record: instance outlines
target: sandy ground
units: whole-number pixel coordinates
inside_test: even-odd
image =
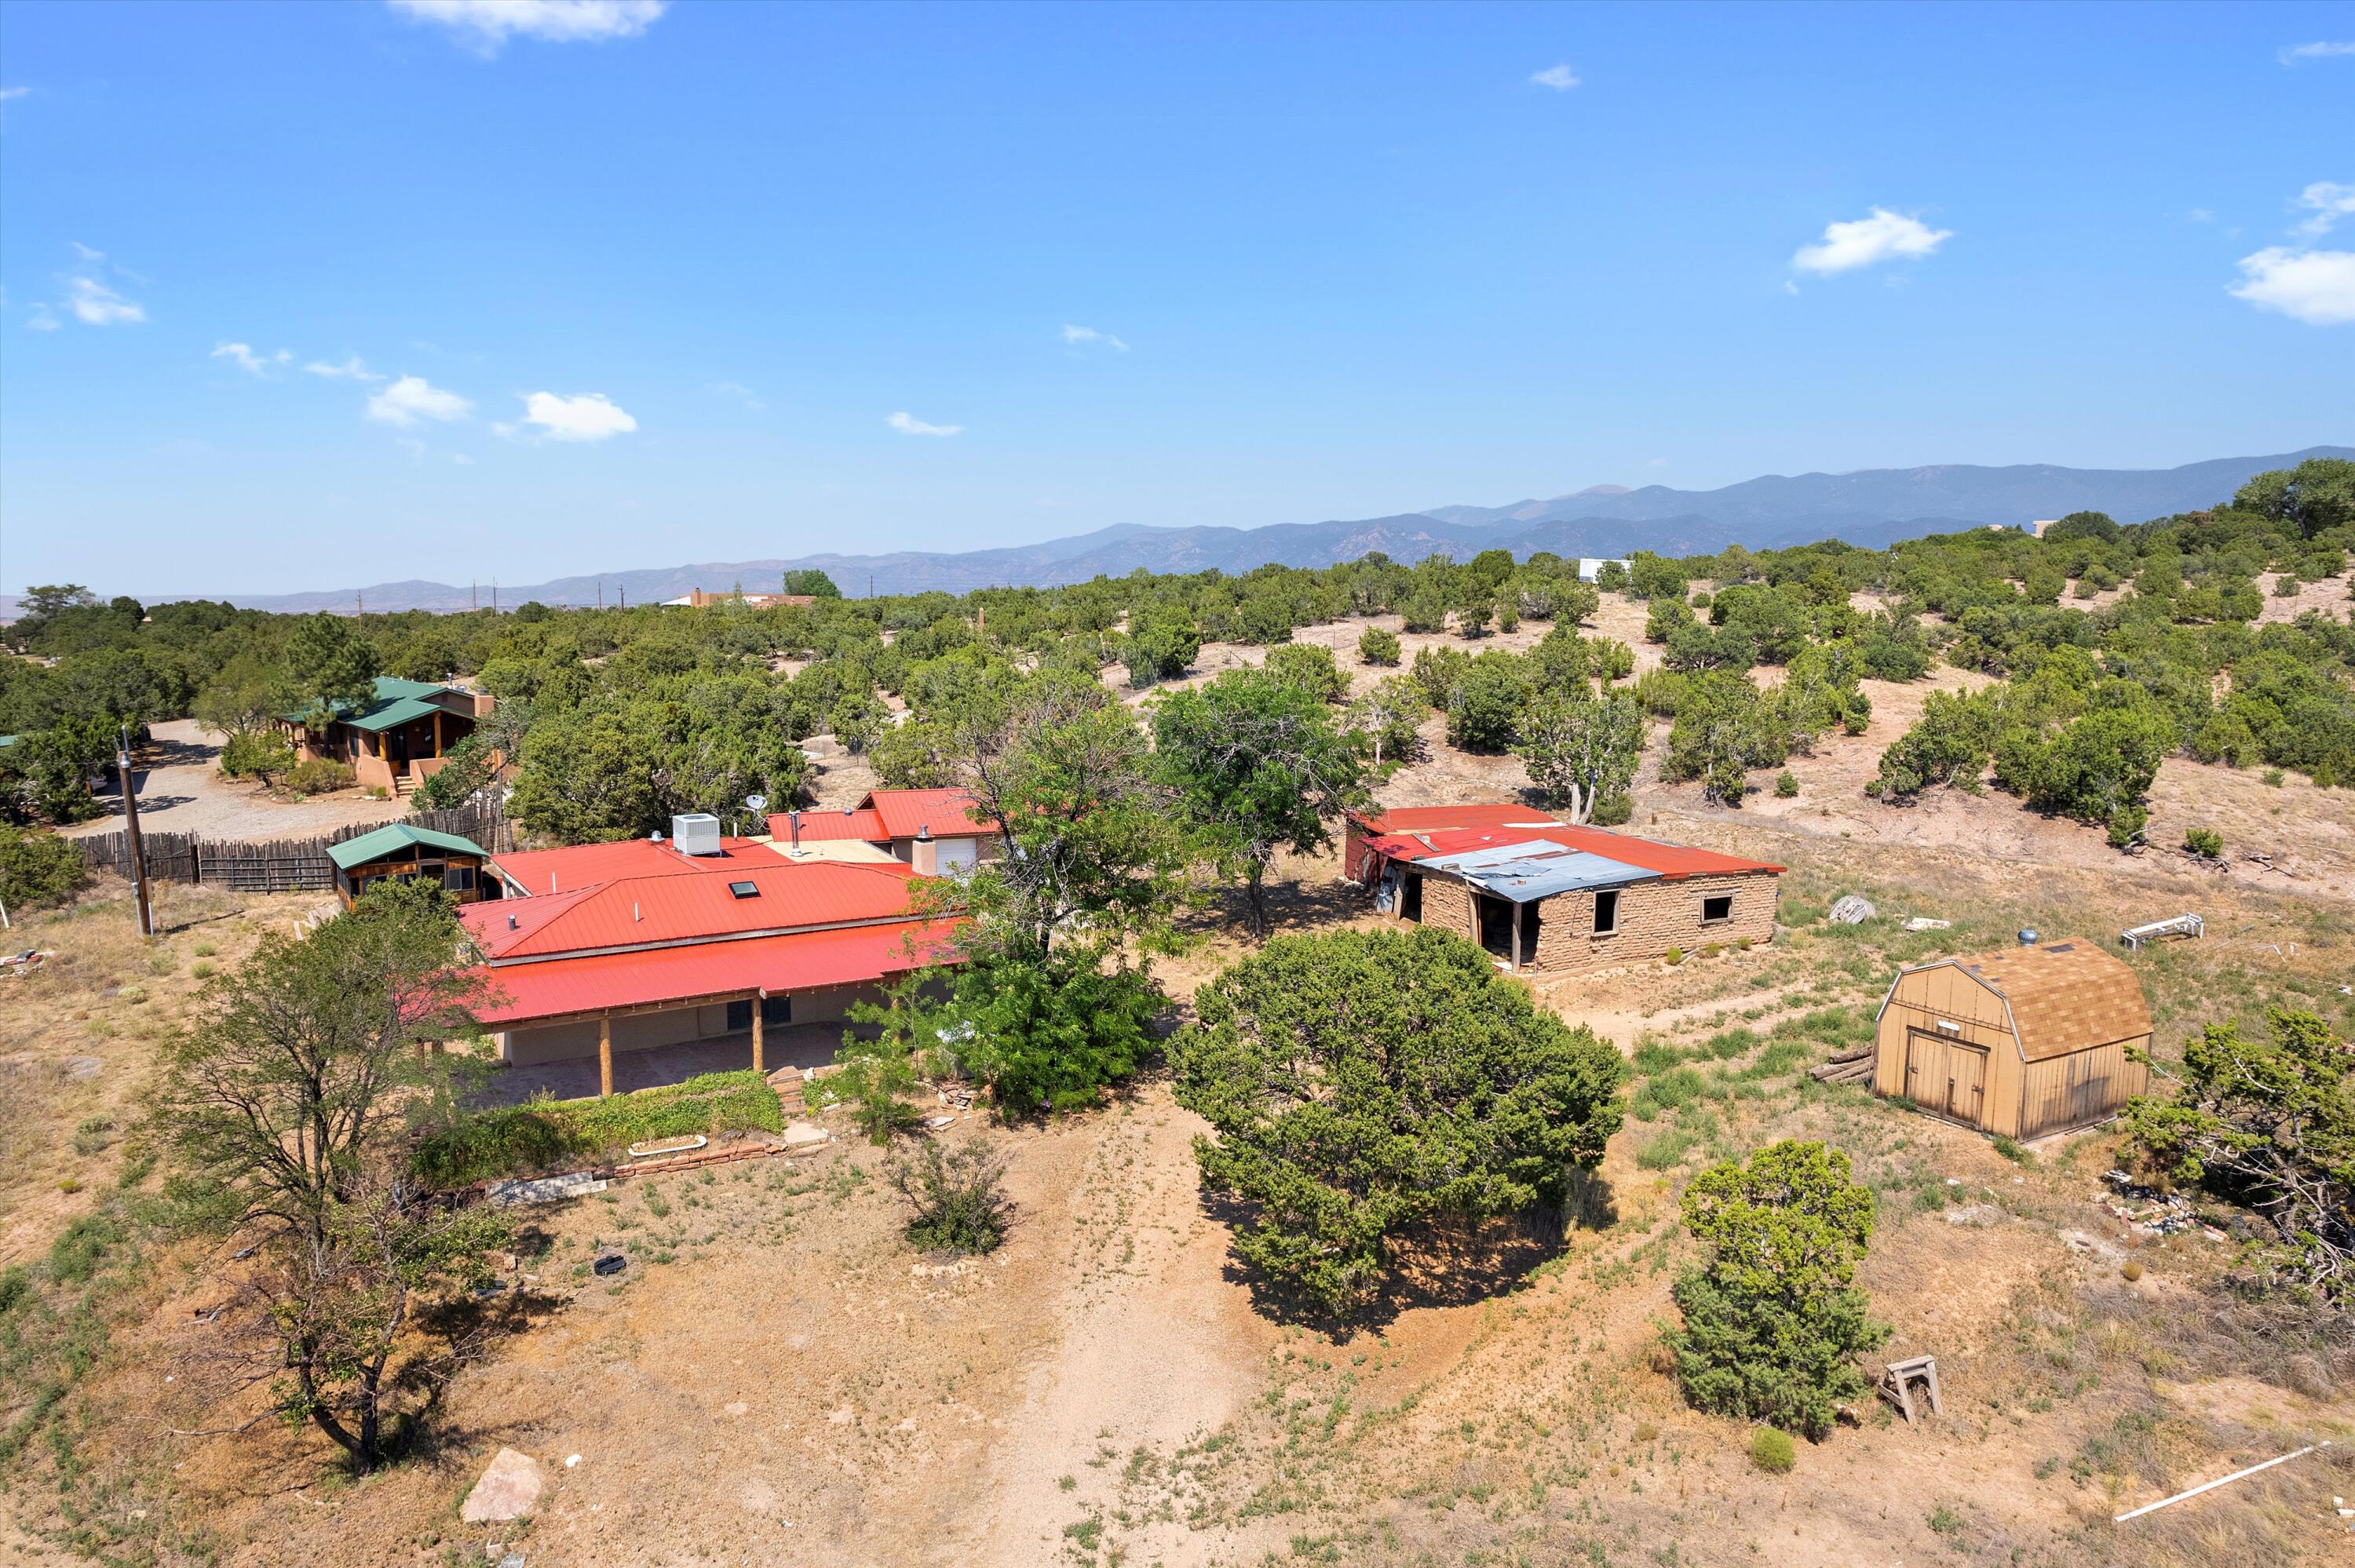
[[[136,768],[142,826],[147,832],[193,834],[206,839],[255,842],[318,836],[343,826],[394,821],[407,814],[408,803],[399,800],[369,800],[356,789],[295,801],[273,799],[261,785],[225,778],[218,771],[218,741],[193,720],[172,720],[154,725],[155,752],[149,765]],[[99,797],[108,814],[63,830],[75,836],[118,832],[123,827],[119,792]]]
[[[227,1260],[183,1252],[158,1272],[135,1356],[112,1359],[91,1397],[124,1417],[87,1437],[86,1460],[120,1479],[119,1510],[160,1507],[151,1477],[170,1473],[226,1565],[483,1563],[494,1542],[540,1568],[708,1564],[1470,1563],[2104,1564],[2327,1562],[2327,1493],[2355,1490],[2355,1466],[2287,1468],[2145,1537],[2116,1534],[2108,1513],[2324,1436],[2355,1439],[2355,1408],[2268,1381],[2254,1351],[2204,1340],[2205,1285],[2229,1248],[2130,1233],[2089,1201],[2111,1156],[2098,1137],[2020,1169],[1965,1131],[1850,1097],[1727,1104],[1742,1143],[1785,1133],[1832,1138],[1873,1172],[1960,1194],[1940,1213],[1888,1212],[1865,1277],[1902,1351],[1940,1356],[1949,1416],[1913,1430],[1878,1418],[1804,1451],[1787,1478],[1749,1466],[1747,1428],[1686,1410],[1654,1360],[1654,1324],[1667,1311],[1679,1169],[1646,1170],[1635,1153],[1661,1124],[1628,1126],[1604,1163],[1599,1228],[1576,1230],[1551,1256],[1423,1274],[1389,1319],[1333,1338],[1262,1310],[1198,1191],[1186,1145],[1199,1126],[1151,1079],[1122,1101],[1041,1126],[955,1125],[1006,1158],[1016,1221],[1007,1245],[984,1260],[933,1261],[906,1248],[883,1156],[835,1120],[837,1142],[817,1155],[623,1184],[594,1199],[531,1213],[526,1323],[453,1386],[427,1452],[362,1484],[338,1480],[315,1438],[267,1425],[239,1436],[156,1436],[158,1426],[212,1431],[252,1414],[255,1393],[224,1387],[196,1316],[226,1299]],[[2141,862],[2054,867],[2033,881],[1972,853],[1808,835],[1752,815],[1689,816],[1662,805],[1662,834],[1789,863],[1798,897],[1849,885],[1956,915],[1972,940],[2018,922],[2113,920],[2181,874]],[[1743,953],[1545,981],[1541,998],[1628,1050],[1640,1031],[1680,1041],[1871,991],[1886,976],[1846,943],[1804,932]],[[71,962],[52,973],[10,1045],[49,1072],[52,1127],[133,1094],[152,1056],[133,1023],[99,1041],[102,1072],[85,1083],[61,1072],[71,1013],[134,1021],[186,976],[127,1002],[119,905],[54,928]],[[2152,954],[2143,967],[2168,1002],[2163,1054],[2199,1021],[2188,990],[2259,961],[2236,931],[2257,920],[2312,929],[2297,971],[2310,987],[2355,960],[2307,900],[2220,883],[2217,939]],[[552,1492],[527,1526],[461,1527],[454,1505],[500,1446],[547,1462]],[[1327,855],[1284,864],[1276,912],[1288,927],[1361,918]],[[1215,920],[1166,977],[1179,997],[1243,949]],[[281,906],[261,904],[172,938],[178,965],[208,929],[226,959]],[[101,1190],[114,1149],[79,1164],[27,1128],[27,1170],[78,1169]],[[2095,1464],[2120,1419],[2148,1419],[2150,1451]],[[588,1277],[586,1259],[616,1245],[633,1260],[618,1283]],[[52,1230],[89,1192],[41,1213]],[[0,1509],[41,1507],[20,1489]]]

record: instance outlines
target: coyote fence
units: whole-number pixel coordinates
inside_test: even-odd
[[[336,867],[328,853],[331,846],[373,831],[382,823],[349,825],[323,837],[259,842],[201,839],[191,834],[149,832],[142,832],[147,874],[151,880],[216,885],[238,891],[267,893],[327,889],[336,885]],[[445,810],[420,812],[405,820],[411,824],[467,838],[493,855],[512,852],[516,846],[512,825],[497,803],[484,802]],[[119,832],[76,840],[87,866],[130,878],[134,872],[127,832]]]

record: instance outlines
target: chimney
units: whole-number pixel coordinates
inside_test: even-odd
[[[931,876],[937,874],[937,846],[929,832],[929,824],[922,824],[911,846],[911,866],[919,875]]]
[[[799,855],[801,840],[801,811],[796,808],[787,813],[790,833],[790,848],[795,855]]]

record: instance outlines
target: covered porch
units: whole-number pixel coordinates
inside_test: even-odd
[[[492,1074],[472,1101],[482,1107],[522,1104],[542,1094],[559,1100],[594,1097],[605,1093],[625,1093],[677,1083],[704,1074],[755,1069],[770,1075],[788,1067],[804,1075],[832,1062],[843,1038],[846,1026],[837,1023],[794,1023],[763,1031],[762,1049],[756,1063],[751,1031],[623,1051],[610,1055],[564,1058],[530,1065],[509,1065]]]

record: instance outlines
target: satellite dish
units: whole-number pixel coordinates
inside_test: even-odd
[[[745,800],[745,805],[750,811],[756,813],[763,812],[767,805],[767,798],[762,794],[755,793],[748,796]]]

